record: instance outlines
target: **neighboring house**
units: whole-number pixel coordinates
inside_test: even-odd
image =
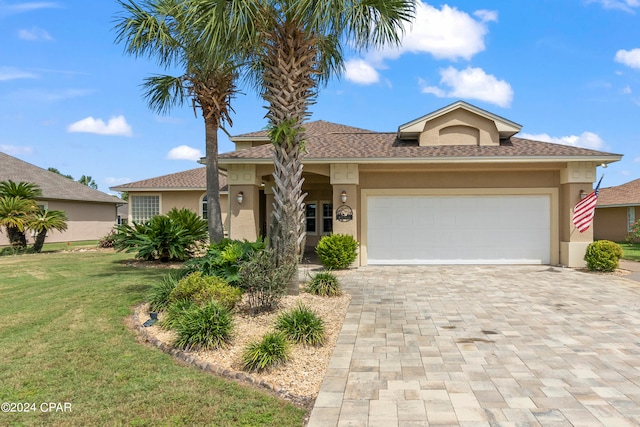
[[[204,218],[207,219],[206,174],[206,167],[199,168],[157,177],[121,185],[109,188],[113,191],[128,193],[128,215],[123,218],[130,222],[141,222],[159,214],[165,214],[173,208],[187,208],[197,213]],[[225,230],[228,230],[228,197],[226,176],[221,172],[219,179],[220,202],[222,214],[222,219]]]
[[[631,227],[636,221],[640,220],[640,179],[639,179],[617,186],[600,189],[596,207],[594,225],[594,238],[601,240],[609,240],[619,242],[624,242],[631,231]]]
[[[37,185],[42,190],[42,197],[37,198],[37,202],[46,209],[64,211],[68,218],[68,228],[65,232],[51,231],[47,237],[47,242],[61,242],[91,240],[97,240],[106,235],[112,230],[117,220],[116,208],[125,202],[118,198],[94,189],[63,176],[41,168],[0,152],[0,181],[29,182]],[[4,227],[0,236],[0,245],[9,245]]]
[[[597,166],[621,160],[622,155],[514,137],[522,128],[518,124],[464,102],[460,101],[399,126],[397,132],[377,132],[321,121],[306,123],[306,154],[304,158],[307,246],[314,246],[322,235],[336,233],[353,235],[360,244],[357,265],[380,264],[442,264],[449,263],[542,264],[582,266],[586,247],[593,239],[593,227],[580,234],[571,223],[572,211],[582,191],[591,191]],[[230,238],[253,240],[266,233],[273,204],[272,154],[267,132],[261,131],[232,137],[237,150],[219,155],[219,166],[227,171],[229,202],[228,230]]]

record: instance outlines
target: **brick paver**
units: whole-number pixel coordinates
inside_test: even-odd
[[[396,266],[392,267],[366,267],[338,273],[343,286],[353,298],[335,351],[308,423],[308,427],[361,426],[439,426],[452,425],[475,426],[547,426],[640,425],[640,283],[620,276],[591,274],[573,270],[543,266]]]

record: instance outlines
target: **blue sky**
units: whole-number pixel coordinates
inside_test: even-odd
[[[602,186],[609,187],[640,178],[640,0],[551,0],[420,2],[416,21],[408,28],[401,47],[361,53],[345,52],[346,72],[321,89],[316,105],[312,105],[313,118],[379,131],[396,131],[398,126],[458,100],[464,100],[524,126],[519,136],[624,154],[623,160],[608,166]],[[111,186],[198,167],[196,160],[204,151],[204,121],[188,106],[174,108],[169,115],[159,116],[148,109],[139,86],[146,76],[164,72],[152,61],[125,56],[123,45],[115,45],[114,16],[121,11],[116,1],[107,0],[34,1],[0,0],[0,151],[44,168],[53,167],[77,179],[82,175],[91,175],[103,192]],[[247,88],[233,102],[233,135],[260,130],[265,126],[263,103],[256,93]],[[220,152],[232,151],[234,145],[220,132]]]

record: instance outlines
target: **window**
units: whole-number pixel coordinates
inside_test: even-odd
[[[323,202],[322,205],[322,234],[328,234],[332,233],[333,229],[332,230],[333,222],[333,207],[332,203]]]
[[[202,211],[202,215],[201,215],[204,220],[208,219],[208,200],[206,195],[205,195],[202,200],[201,211]]]
[[[636,222],[635,213],[635,207],[632,206],[627,208],[627,232],[632,232],[632,227],[635,222]]]
[[[310,234],[316,234],[317,229],[316,225],[317,213],[317,207],[316,203],[310,203],[306,205],[305,215],[306,219],[306,232]]]
[[[143,222],[149,219],[153,216],[160,214],[160,207],[159,209],[160,200],[160,196],[131,196],[130,198],[132,219],[135,222]]]

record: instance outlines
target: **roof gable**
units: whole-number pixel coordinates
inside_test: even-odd
[[[149,191],[154,190],[158,191],[163,190],[199,190],[206,191],[206,166],[194,169],[160,176],[117,186],[110,188],[115,191],[133,191],[140,190]],[[219,177],[219,191],[223,192],[227,191],[227,176],[220,172]]]
[[[604,188],[600,189],[597,203],[597,207],[631,206],[640,206],[640,178],[633,181],[617,186]]]
[[[11,180],[15,182],[30,182],[37,185],[42,190],[42,195],[39,199],[47,200],[47,199],[80,201],[118,204],[123,202],[121,199],[84,185],[66,177],[50,171],[41,168],[1,152],[0,153],[0,181]]]

